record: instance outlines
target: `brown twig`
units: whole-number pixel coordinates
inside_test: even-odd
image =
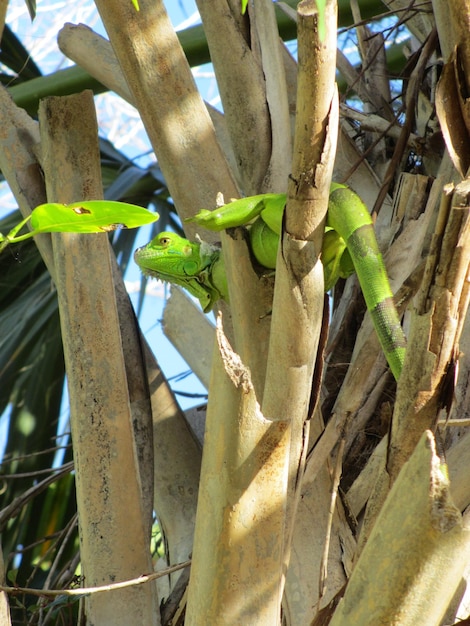
[[[99,593],[107,591],[113,591],[147,583],[163,577],[190,566],[192,560],[188,560],[160,571],[140,576],[136,578],[106,585],[90,587],[83,587],[78,589],[50,590],[41,590],[30,588],[20,587],[0,586],[0,590],[11,595],[18,595],[23,593],[40,597],[56,597],[60,596],[77,597]]]

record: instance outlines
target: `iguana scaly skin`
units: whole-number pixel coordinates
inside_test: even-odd
[[[394,377],[398,379],[402,369],[405,353],[406,341],[395,306],[383,260],[376,240],[372,222],[366,206],[358,196],[346,186],[332,183],[322,253],[325,278],[325,290],[330,290],[340,277],[345,278],[356,270],[360,284],[380,342]],[[204,310],[209,311],[218,299],[228,299],[228,294],[223,259],[218,248],[202,242],[194,243],[175,234],[166,232],[160,234],[148,244],[135,252],[135,260],[143,272],[166,281],[182,286],[199,299]],[[286,196],[282,194],[264,194],[233,201],[214,211],[201,210],[195,217],[188,219],[206,228],[217,231],[250,223],[250,241],[253,254],[260,265],[271,269],[275,268],[278,247]]]
[[[208,313],[219,299],[228,299],[228,292],[224,264],[220,252],[220,247],[203,242],[191,242],[172,232],[160,232],[151,242],[135,251],[134,258],[143,274],[157,278],[180,286],[186,289],[199,300],[204,311]]]

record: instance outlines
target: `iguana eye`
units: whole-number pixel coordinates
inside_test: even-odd
[[[170,245],[171,241],[171,238],[169,237],[162,237],[160,240],[160,244],[164,246],[166,246]]]

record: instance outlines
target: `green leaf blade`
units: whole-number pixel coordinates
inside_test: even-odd
[[[51,203],[40,205],[33,210],[31,217],[31,226],[36,233],[53,232],[67,232],[86,233],[109,232],[121,228],[134,228],[148,224],[158,220],[159,215],[139,206],[115,201],[94,200],[73,203],[69,204]]]

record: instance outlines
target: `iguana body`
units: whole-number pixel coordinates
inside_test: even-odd
[[[331,289],[339,277],[346,277],[356,271],[369,310],[378,336],[393,375],[398,379],[403,365],[406,341],[399,320],[382,257],[375,236],[371,219],[366,207],[355,193],[343,185],[332,183],[322,254],[325,276],[325,290]],[[227,299],[228,295],[223,259],[218,248],[205,243],[193,243],[173,233],[161,233],[148,244],[135,252],[135,260],[144,273],[182,286],[199,299],[204,310],[209,311],[218,299]],[[286,197],[282,194],[265,194],[234,201],[214,211],[202,210],[191,220],[210,230],[220,230],[253,222],[250,227],[250,239],[252,251],[259,264],[267,268],[275,268],[277,252]]]

